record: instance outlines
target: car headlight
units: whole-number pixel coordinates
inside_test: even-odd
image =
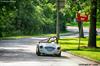
[[[40,48],[43,48],[43,46],[40,46]]]
[[[58,50],[60,50],[60,47],[57,47]]]

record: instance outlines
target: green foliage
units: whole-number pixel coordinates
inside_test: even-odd
[[[1,38],[3,36],[18,35],[29,35],[41,33],[54,33],[55,31],[55,20],[54,16],[56,15],[54,15],[56,10],[54,6],[54,3],[52,2],[47,1],[49,0],[16,0],[16,2],[11,2],[13,1],[9,0],[9,2],[4,2],[0,1],[0,34]]]
[[[9,2],[4,2],[4,3],[0,1],[0,37],[1,37],[9,33],[10,32],[8,31],[13,29],[13,26],[11,24],[13,20],[14,22],[15,15],[15,11],[12,11],[16,8],[12,6],[15,6],[15,3],[9,3],[11,2],[7,3]]]
[[[30,34],[28,35],[43,33],[55,33],[56,25],[56,1],[54,0],[14,0],[17,2],[4,2],[0,1],[0,36],[4,36],[17,35],[26,35]],[[84,0],[77,1],[79,0],[66,0],[66,4],[64,8],[60,10],[60,32],[65,31],[66,22],[72,22],[76,16],[76,12],[80,9],[83,12],[88,12],[89,14],[90,10],[90,1],[88,0],[82,1]],[[100,7],[98,7],[98,17],[97,17],[99,21],[99,15],[100,17],[99,11],[100,13]],[[100,5],[98,2],[98,6]],[[11,1],[13,0],[8,0]],[[99,0],[98,1],[99,3]]]
[[[100,22],[100,0],[97,0],[97,21]]]

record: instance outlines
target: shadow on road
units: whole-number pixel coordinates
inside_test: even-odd
[[[13,50],[9,49],[11,50],[8,49],[4,50],[6,49],[2,49],[1,51],[0,49],[0,62],[7,62],[5,63],[10,62],[14,62],[27,61],[41,61],[39,62],[44,61],[42,62],[46,61],[44,62],[51,61],[61,61],[62,58],[62,60],[67,58],[68,59],[67,57],[62,56],[62,57],[48,56],[37,56],[34,52],[30,52],[20,49],[14,50],[16,49]]]
[[[8,63],[11,62],[24,62],[28,61],[26,62],[31,61],[42,62],[53,61],[51,62],[55,61],[58,62],[63,60],[67,58],[68,59],[67,57],[62,56],[62,57],[48,56],[38,56],[35,54],[35,50],[36,44],[34,41],[35,44],[33,44],[33,40],[28,40],[28,41],[24,39],[25,40],[14,40],[4,41],[0,41],[0,62]]]

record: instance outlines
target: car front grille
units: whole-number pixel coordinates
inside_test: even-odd
[[[46,47],[44,48],[48,51],[52,51],[56,49],[53,47]]]

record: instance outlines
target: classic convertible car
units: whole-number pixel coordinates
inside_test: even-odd
[[[36,52],[36,53],[38,56],[43,55],[52,55],[61,56],[61,49],[60,45],[59,45],[55,42],[57,38],[54,36],[55,37],[51,37],[48,39],[40,41],[38,45],[37,43]]]

